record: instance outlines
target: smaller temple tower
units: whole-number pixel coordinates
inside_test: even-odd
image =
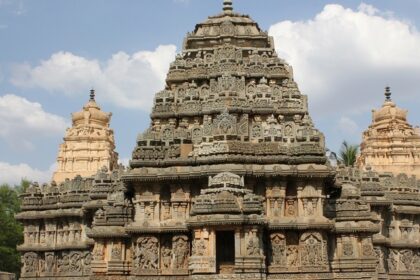
[[[378,172],[391,172],[396,175],[400,173],[405,173],[408,175],[415,175],[420,178],[420,129],[412,127],[407,121],[407,110],[400,109],[391,99],[391,92],[389,87],[385,88],[385,101],[381,108],[377,110],[373,110],[372,119],[372,123],[363,134],[363,140],[361,146],[361,154],[358,160],[359,167],[364,167],[369,166],[374,170]]]
[[[72,179],[79,175],[86,177],[96,174],[99,169],[104,166],[112,170],[118,165],[118,155],[115,151],[114,132],[109,126],[112,114],[103,112],[95,101],[95,93],[93,89],[90,92],[90,98],[81,111],[72,114],[72,127],[67,129],[63,142],[60,146],[57,161],[57,170],[53,175],[53,180],[57,183],[64,182],[67,178]]]

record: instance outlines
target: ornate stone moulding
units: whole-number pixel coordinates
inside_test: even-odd
[[[146,226],[148,227],[141,225],[130,225],[125,227],[125,231],[128,233],[182,233],[190,231],[186,225],[166,226]]]
[[[329,168],[324,165],[304,164],[295,166],[278,164],[270,165],[240,164],[222,164],[218,165],[206,165],[185,167],[185,166],[158,168],[140,168],[131,170],[122,176],[122,180],[126,182],[141,181],[175,180],[184,179],[202,178],[204,176],[213,176],[219,173],[227,170],[238,175],[243,176],[268,177],[284,177],[288,176],[320,178],[329,177],[333,177],[335,173],[333,169]]]

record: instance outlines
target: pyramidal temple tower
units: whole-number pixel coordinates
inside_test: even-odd
[[[289,279],[334,280],[420,279],[420,181],[403,173],[397,176],[341,166],[337,170],[330,166],[325,155],[324,135],[315,128],[308,112],[307,97],[299,92],[290,66],[276,54],[272,40],[250,17],[233,12],[232,2],[225,0],[222,12],[197,25],[193,32],[187,34],[182,51],[170,66],[166,81],[166,87],[156,94],[149,127],[138,136],[128,169],[101,168],[92,176],[78,176],[65,182],[40,185],[33,183],[22,195],[22,211],[15,216],[24,225],[24,242],[18,248],[22,256],[22,279],[145,280],[212,280],[227,279],[266,280]],[[93,154],[92,139],[99,139],[107,148],[102,157],[112,166],[114,160],[112,134],[108,127],[109,115],[100,111],[92,97],[82,112],[73,115],[74,127],[67,132],[66,141],[72,144],[62,150],[74,152],[62,156],[64,162],[76,162],[75,158],[83,158],[77,172],[96,169],[103,165],[95,155],[105,151],[99,148]],[[95,164],[87,165],[94,158]]]
[[[102,167],[112,170],[118,165],[118,155],[115,151],[115,146],[113,130],[109,127],[112,114],[103,112],[95,101],[95,93],[92,89],[90,93],[90,98],[81,111],[72,114],[72,127],[67,129],[64,141],[60,146],[57,161],[57,169],[53,176],[53,180],[57,183],[63,182],[67,179],[72,179],[79,175],[85,177],[93,175]]]
[[[420,129],[410,125],[407,120],[407,111],[400,108],[391,100],[391,92],[388,86],[385,91],[386,98],[384,103],[381,108],[372,112],[372,123],[369,127],[363,134],[363,140],[361,146],[361,154],[358,160],[359,166],[364,167],[370,166],[374,170],[380,172],[390,172],[395,174],[404,173],[408,175],[415,175],[420,178]]]

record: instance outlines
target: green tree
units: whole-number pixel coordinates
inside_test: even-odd
[[[359,150],[359,145],[352,145],[347,143],[347,141],[343,141],[341,148],[339,152],[339,161],[346,166],[354,166],[354,165],[356,161]]]
[[[0,185],[0,271],[12,272],[19,276],[21,263],[20,260],[20,256],[16,248],[23,240],[23,226],[15,220],[14,215],[20,211],[20,205],[19,194],[25,191],[31,182],[22,179],[21,184],[13,188],[7,184]]]

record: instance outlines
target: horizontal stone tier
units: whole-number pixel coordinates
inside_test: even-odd
[[[205,226],[203,227],[212,226],[223,226],[223,225],[227,226],[234,225],[234,226],[241,225],[265,225],[266,221],[264,217],[257,215],[252,214],[250,215],[243,215],[221,214],[214,214],[212,215],[199,215],[190,217],[186,222],[189,228],[200,227]]]
[[[59,209],[55,210],[35,211],[25,211],[15,215],[16,220],[29,220],[50,219],[55,219],[63,217],[83,217],[83,212],[81,208],[76,208],[78,209]]]
[[[399,205],[398,201],[394,203],[393,211],[396,213],[407,214],[420,214],[420,205],[417,203],[414,204],[417,206],[402,205],[404,206]]]
[[[227,73],[232,75],[241,76],[245,76],[251,78],[258,78],[265,77],[269,79],[275,79],[290,78],[290,73],[286,69],[278,67],[274,68],[266,67],[263,64],[258,67],[252,68],[248,68],[240,69],[238,66],[232,69],[228,69],[228,71],[221,69],[195,68],[188,70],[181,69],[173,70],[168,74],[166,81],[167,83],[171,83],[184,82],[190,80],[196,80],[214,78],[219,77]]]
[[[300,217],[302,218],[290,218],[284,217],[280,219],[271,219],[268,223],[268,227],[270,230],[293,229],[301,230],[312,229],[321,229],[330,230],[334,228],[334,222],[330,221],[325,218],[319,217],[315,219],[306,218]]]
[[[21,252],[29,252],[33,251],[40,252],[61,251],[68,250],[90,250],[92,246],[93,248],[94,242],[95,241],[86,241],[80,242],[75,243],[62,244],[58,245],[54,245],[52,246],[48,244],[42,245],[44,244],[31,244],[21,245],[17,247],[17,250]]]
[[[186,225],[166,226],[165,225],[161,226],[155,226],[141,225],[133,224],[126,227],[125,226],[125,231],[128,233],[177,233],[188,232],[189,230]]]
[[[206,115],[210,115],[219,114],[226,110],[226,104],[220,105],[218,109],[217,106],[211,106],[211,108],[205,108],[205,104],[200,103],[196,103],[190,104],[184,103],[183,105],[165,104],[156,105],[150,115],[152,119],[157,118],[170,118],[193,117]],[[277,114],[280,115],[290,116],[298,114],[305,114],[307,111],[307,109],[303,107],[299,108],[277,107],[265,103],[260,105],[256,104],[253,106],[248,105],[239,107],[240,106],[236,106],[228,107],[230,113],[241,113],[255,115]]]
[[[87,231],[86,235],[91,238],[128,238],[129,236],[127,233],[125,228],[121,226],[94,226],[91,230]]]
[[[324,164],[326,160],[325,156],[313,156],[309,155],[295,156],[245,156],[225,153],[227,154],[216,156],[201,156],[196,158],[186,159],[182,158],[166,159],[134,160],[129,161],[132,168],[145,167],[154,167],[177,166],[194,166],[198,165],[239,163],[256,164],[285,164],[289,165],[308,164]]]
[[[126,182],[135,181],[150,181],[171,180],[184,179],[203,178],[203,176],[213,176],[218,174],[227,170],[240,176],[271,177],[286,177],[288,176],[314,178],[322,178],[329,177],[333,178],[335,171],[331,168],[325,165],[312,164],[290,165],[275,164],[269,165],[260,165],[228,164],[223,164],[219,165],[184,166],[160,168],[153,168],[149,167],[137,168],[131,170],[122,176],[122,180]]]

